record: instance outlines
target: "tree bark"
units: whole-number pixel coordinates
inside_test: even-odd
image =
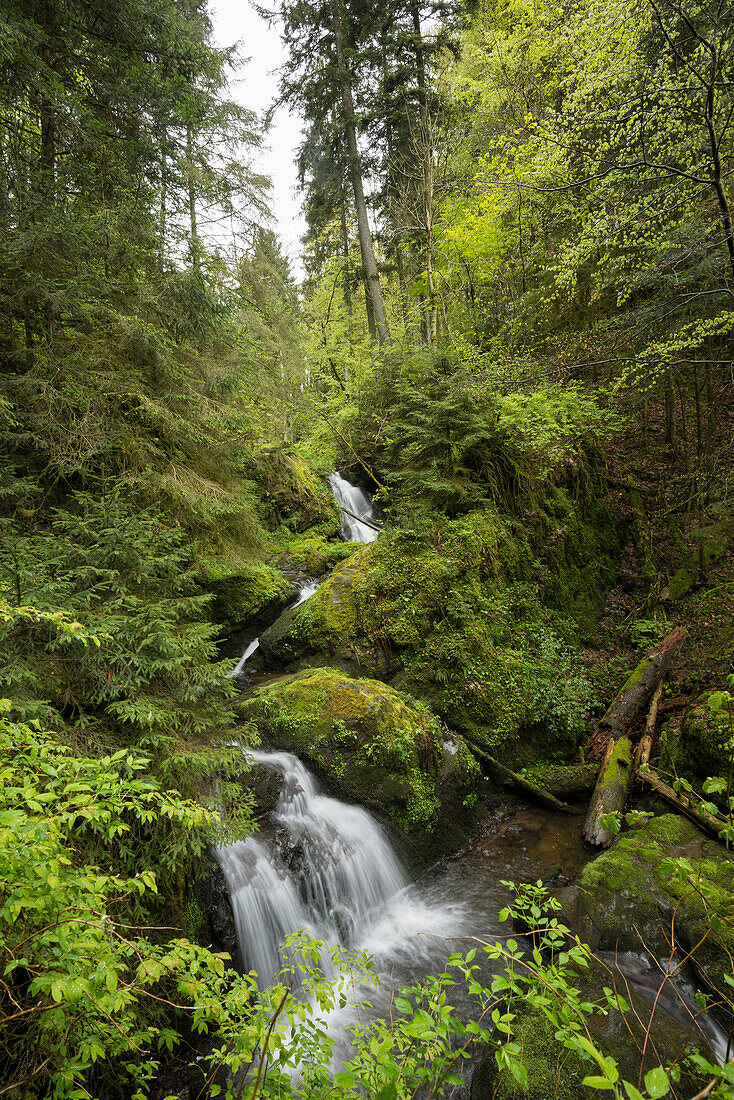
[[[601,817],[606,814],[624,811],[632,772],[632,747],[630,739],[625,736],[615,742],[609,741],[608,753],[591,800],[583,831],[583,837],[587,842],[596,846],[608,847],[614,838],[614,833],[602,826]]]
[[[473,754],[479,759],[487,764],[489,768],[500,776],[504,782],[515,786],[529,794],[534,800],[538,801],[552,809],[568,813],[577,814],[579,810],[560,800],[547,790],[533,783],[509,769],[485,751],[466,738],[465,738]]]
[[[685,636],[685,631],[678,628],[666,637],[657,649],[641,661],[616,697],[598,725],[593,738],[597,745],[606,742],[606,754],[584,824],[583,835],[587,842],[596,846],[609,847],[616,834],[602,826],[601,819],[606,814],[624,811],[633,774],[632,743],[630,735],[639,723],[646,707],[649,707],[646,724],[646,744],[644,748],[649,756],[662,690],[663,678]]]
[[[726,826],[726,820],[718,818],[680,796],[668,785],[662,780],[652,768],[648,767],[641,770],[639,777],[641,781],[650,787],[676,810],[687,817],[703,830],[713,836],[716,840],[720,840],[720,833]]]
[[[365,281],[366,291],[371,301],[379,343],[384,346],[390,343],[390,335],[374,251],[364,192],[356,132],[354,104],[351,77],[347,63],[344,35],[341,0],[330,0],[337,65],[341,90],[343,121],[348,147],[350,174],[355,203],[355,208]]]
[[[686,631],[678,627],[668,635],[655,650],[642,660],[623,686],[598,724],[590,741],[597,754],[610,738],[615,741],[632,730],[641,719],[657,686],[661,682],[685,636]]]

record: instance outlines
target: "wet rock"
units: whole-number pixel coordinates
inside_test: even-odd
[[[243,718],[254,723],[266,744],[296,753],[307,761],[338,797],[362,803],[388,817],[408,840],[422,849],[421,862],[459,846],[476,821],[478,766],[460,737],[447,738],[434,717],[408,697],[376,680],[352,678],[334,669],[320,668],[298,673],[256,690],[238,709]]]
[[[257,453],[253,460],[253,473],[266,507],[271,527],[275,528],[283,524],[296,532],[301,532],[320,524],[322,534],[337,535],[341,525],[341,511],[326,485],[302,458],[290,452],[276,448],[265,448]]]
[[[694,949],[689,965],[697,987],[720,994],[728,990],[727,977],[731,976],[731,953],[734,949],[734,863],[723,846],[705,837],[687,820],[671,814],[657,817],[642,828],[620,836],[613,847],[586,866],[573,886],[559,893],[562,908],[558,918],[595,950],[645,951],[660,958],[670,956],[672,935],[682,957]],[[712,912],[720,917],[721,928],[712,929],[710,919]],[[720,1008],[721,1019],[730,1019],[730,1011]]]
[[[223,871],[212,855],[202,855],[199,873],[189,889],[184,911],[184,916],[187,935],[192,939],[216,952],[226,952],[231,957],[234,968],[239,968],[239,956],[236,931],[226,880]]]
[[[612,960],[591,961],[590,969],[579,973],[578,981],[585,999],[599,1003],[604,1002],[603,987],[616,988],[630,1007],[630,1012],[614,1008],[585,1017],[590,1037],[600,1051],[615,1061],[621,1078],[637,1085],[648,1026],[650,1031],[645,1052],[643,1074],[655,1066],[672,1062],[698,1048],[711,1058],[706,1034],[691,1025],[692,1012],[675,1010],[676,996],[673,990],[664,1007],[659,1002],[653,1015],[654,991],[650,998],[642,996]],[[520,1002],[513,1005],[512,1039],[521,1045],[523,1063],[528,1073],[528,1088],[521,1088],[508,1071],[500,1074],[493,1049],[487,1047],[476,1068],[471,1085],[471,1100],[580,1100],[599,1096],[598,1091],[584,1086],[582,1082],[585,1076],[598,1076],[599,1070],[596,1061],[582,1059],[556,1039],[556,1028],[538,1008]],[[691,1096],[698,1092],[707,1079],[699,1078],[689,1069],[683,1070],[680,1095]],[[638,970],[644,968],[644,963],[637,959]]]

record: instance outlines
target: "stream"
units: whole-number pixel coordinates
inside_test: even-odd
[[[257,971],[261,983],[266,986],[283,966],[282,943],[289,934],[303,928],[328,944],[370,953],[381,984],[369,993],[368,1015],[387,1016],[394,991],[444,969],[447,956],[470,947],[467,937],[496,938],[509,931],[496,917],[514,896],[505,882],[543,882],[560,888],[572,881],[592,856],[580,837],[583,817],[568,817],[536,806],[520,809],[494,825],[465,851],[436,865],[411,884],[384,829],[367,811],[323,794],[314,777],[293,754],[242,748],[256,765],[276,771],[281,789],[276,807],[254,837],[218,849],[215,855],[226,877],[244,969]],[[654,998],[659,982],[643,955],[610,959],[645,1000]],[[328,479],[338,501],[357,515],[373,518],[372,504],[366,494],[335,473]],[[349,1026],[357,1016],[353,1005],[332,1014],[327,1022],[338,1062],[349,1055]],[[345,513],[342,532],[349,541],[371,542],[378,534]],[[712,1021],[705,1021],[706,1038],[720,1058],[727,1040]],[[467,1018],[474,1007],[459,984],[453,997],[459,1012]],[[244,650],[233,675],[240,678],[259,643],[254,638]],[[292,608],[306,601],[319,587],[316,581],[304,581]],[[679,987],[678,998],[692,1005],[695,990]],[[663,1007],[673,1016],[680,1010],[675,1003]]]

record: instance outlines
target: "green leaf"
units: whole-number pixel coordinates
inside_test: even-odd
[[[607,1077],[593,1076],[588,1076],[583,1079],[582,1084],[583,1086],[599,1090],[614,1091],[614,1085]]]
[[[645,1074],[645,1087],[651,1100],[659,1100],[670,1092],[670,1084],[668,1075],[662,1067],[654,1067]]]

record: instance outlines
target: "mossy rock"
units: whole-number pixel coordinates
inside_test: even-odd
[[[724,709],[712,710],[707,704],[708,694],[701,699],[684,717],[677,740],[673,742],[666,736],[666,743],[678,771],[693,781],[701,781],[712,776],[727,776],[730,768],[734,741],[734,730],[731,719]]]
[[[515,1003],[512,1010],[515,1014],[511,1038],[520,1045],[522,1061],[528,1073],[528,1087],[523,1089],[507,1071],[500,1076],[493,1049],[487,1049],[478,1064],[472,1081],[471,1100],[579,1100],[599,1096],[599,1091],[583,1086],[584,1076],[598,1076],[598,1065],[590,1059],[582,1061],[580,1056],[564,1047],[555,1037],[556,1029],[537,1008]],[[605,1013],[595,1013],[585,1018],[591,1039],[602,1053],[616,1062],[621,1079],[637,1084],[640,1067],[640,1058],[650,1020],[652,1000],[638,994],[618,972],[614,980],[632,1010],[623,1012],[613,1008]],[[658,1006],[653,1017],[647,1042],[643,1073],[660,1064],[674,1062],[684,1052],[689,1053],[700,1047],[708,1054],[704,1041],[695,1042],[688,1023],[673,1017]],[[587,1001],[601,1001],[603,987],[612,985],[609,969],[615,966],[615,959],[602,962],[592,959],[588,968],[579,972],[575,980]],[[684,1069],[681,1085],[687,1097],[696,1093],[705,1082]],[[670,993],[675,1008],[675,995]]]
[[[253,564],[233,563],[223,558],[208,558],[199,563],[199,572],[202,585],[213,595],[212,612],[216,621],[228,625],[242,624],[264,613],[271,612],[275,613],[291,599],[294,588],[278,569],[264,563]]]
[[[331,540],[322,535],[307,535],[303,537],[295,537],[287,541],[283,550],[277,556],[277,564],[280,569],[298,573],[308,577],[318,578],[323,576],[339,563],[350,556],[357,548],[357,544]]]
[[[313,471],[304,460],[294,453],[274,448],[260,450],[253,458],[253,475],[258,485],[271,529],[275,529],[282,524],[294,532],[301,532],[318,525],[321,534],[337,537],[341,526],[341,511],[328,487]]]
[[[525,1100],[577,1100],[591,1093],[580,1084],[585,1075],[578,1057],[568,1051],[554,1040],[555,1029],[539,1011],[531,1011],[516,1020],[512,1038],[520,1044],[522,1061],[528,1073],[528,1088],[523,1090],[509,1073],[500,1074],[493,1049],[488,1047],[475,1069],[471,1086],[471,1100],[510,1100],[515,1097]]]
[[[690,963],[701,987],[721,991],[729,988],[724,978],[731,975],[730,952],[734,952],[734,862],[723,845],[707,838],[685,819],[668,813],[652,820],[643,827],[621,835],[613,847],[585,867],[575,884],[559,894],[563,908],[558,917],[594,949],[632,951],[646,950],[661,957],[669,956],[671,923],[674,915],[675,938],[684,954],[695,947],[708,931],[704,942],[695,952]],[[720,917],[721,930],[710,930],[709,916],[713,912]]]
[[[450,521],[438,516],[435,527],[419,533],[402,530],[387,531],[377,542],[361,547],[337,567],[307,604],[285,615],[261,637],[261,655],[270,667],[305,665],[320,656],[347,662],[426,702],[449,725],[489,750],[502,746],[503,757],[512,767],[573,753],[582,733],[590,687],[581,664],[573,627],[543,606],[537,586],[532,583],[534,558],[521,533],[513,533],[497,513],[485,510]]]
[[[670,580],[666,597],[668,601],[675,601],[685,596],[699,579],[702,567],[705,572],[720,558],[729,547],[734,533],[734,517],[728,516],[715,524],[695,532],[699,544]]]
[[[462,740],[456,737],[444,748],[444,736],[434,716],[380,681],[351,678],[333,669],[319,668],[289,676],[255,691],[237,708],[244,719],[255,724],[262,739],[274,747],[295,752],[308,763],[338,797],[359,802],[388,817],[413,848],[421,848],[424,861],[459,845],[476,820],[472,806],[480,770]]]
[[[595,788],[600,768],[597,763],[572,765],[539,765],[526,771],[526,777],[530,780],[556,796],[562,798],[591,791]]]

